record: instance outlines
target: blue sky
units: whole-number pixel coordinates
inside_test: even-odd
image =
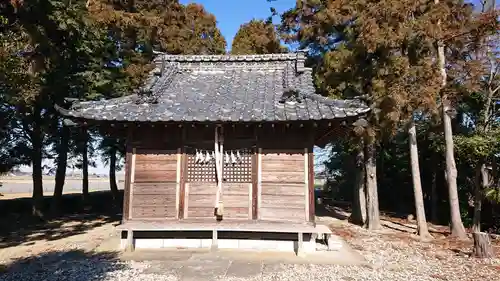
[[[207,11],[215,15],[217,19],[219,28],[227,41],[229,50],[233,38],[237,32],[241,24],[245,23],[253,19],[265,19],[271,14],[270,7],[275,7],[279,13],[295,6],[296,0],[277,0],[270,3],[265,0],[181,0],[180,2],[184,4],[191,3],[198,3],[203,5]]]
[[[253,19],[266,19],[270,14],[270,7],[275,7],[279,13],[295,6],[296,0],[277,0],[269,3],[267,0],[181,0],[181,4],[194,3],[198,3],[203,5],[207,11],[215,15],[218,22],[218,26],[225,38],[228,44],[227,48],[230,49],[232,40],[237,32],[241,24],[245,23]],[[470,2],[476,4],[480,3],[480,0],[471,0]]]

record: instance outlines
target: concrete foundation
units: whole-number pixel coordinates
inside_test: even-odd
[[[140,236],[132,240],[136,249],[208,249],[212,248],[225,249],[262,250],[285,252],[299,252],[298,248],[299,244],[298,240],[272,239],[240,239],[236,238],[232,239],[224,239],[226,238],[217,239],[216,245],[214,245],[214,240],[210,238],[191,238],[187,239],[179,238],[145,238]],[[327,250],[330,251],[340,250],[342,247],[342,240],[338,237],[330,236],[327,241],[329,245],[323,244],[316,240],[316,235],[305,235],[300,252],[308,253]],[[122,250],[126,248],[127,240],[123,234],[119,244]]]

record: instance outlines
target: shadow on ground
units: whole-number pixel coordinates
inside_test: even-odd
[[[110,192],[91,192],[89,203],[85,208],[82,203],[81,195],[75,194],[63,195],[61,203],[60,216],[42,220],[31,215],[32,198],[23,198],[0,201],[0,245],[0,249],[20,245],[29,245],[39,240],[52,241],[84,233],[94,228],[110,223],[119,222],[122,210],[121,204],[113,204],[112,196]],[[45,198],[46,209],[49,209],[51,198]],[[122,202],[123,193],[121,192],[117,202]]]
[[[322,217],[331,217],[340,220],[349,220],[352,210],[350,202],[335,201],[330,199],[324,199],[321,204],[316,204],[316,215]],[[380,212],[381,222],[383,226],[393,230],[408,233],[415,233],[417,230],[416,220],[408,220],[408,214],[403,213],[385,212],[383,210]],[[447,226],[437,225],[428,222],[429,232],[437,235],[446,236],[450,234],[449,230]]]
[[[126,269],[126,265],[118,261],[117,253],[111,252],[100,253],[86,252],[78,250],[62,251],[47,252],[37,256],[15,260],[7,265],[0,265],[0,279],[6,281],[12,280],[16,281],[43,280],[47,281],[54,280],[76,280],[80,281],[103,280],[107,274],[111,274],[116,271]]]
[[[315,208],[315,212],[317,216],[324,217],[332,217],[341,220],[346,220],[349,218],[350,214],[350,208],[349,204],[341,204],[337,202],[337,203],[332,202],[332,200],[324,199],[320,203],[316,203]]]

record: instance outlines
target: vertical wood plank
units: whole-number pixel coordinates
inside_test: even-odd
[[[186,188],[187,183],[188,163],[188,156],[186,151],[186,147],[184,146],[186,138],[186,130],[187,129],[183,128],[181,134],[182,134],[181,147],[182,151],[180,165],[180,182],[179,199],[179,203],[178,218],[181,219],[186,218],[187,214],[187,206],[186,195],[188,191],[187,186]]]
[[[131,161],[130,176],[130,193],[129,191],[130,198],[130,202],[128,212],[129,210],[129,218],[132,219],[133,194],[135,178],[135,170],[136,148],[134,147],[132,147]]]
[[[176,218],[179,219],[180,201],[180,192],[181,178],[182,158],[182,152],[181,148],[178,148],[177,150],[177,154],[176,181]]]
[[[188,214],[189,190],[189,183],[184,183],[183,186],[184,186],[183,195],[183,208],[180,210],[182,214],[182,218],[188,218]]]
[[[310,181],[309,176],[309,168],[310,164],[309,161],[309,157],[308,148],[305,148],[304,151],[304,185],[305,193],[304,191],[305,197],[304,195],[305,215],[305,221],[309,221],[310,220],[310,216],[309,207],[310,209],[309,203],[309,199],[310,195],[309,190],[310,185],[309,184]]]
[[[126,148],[125,169],[125,178],[123,206],[123,213],[122,220],[129,220],[130,218],[131,193],[131,177],[132,143],[132,128],[129,128],[126,144]]]
[[[308,155],[309,171],[308,169],[309,181],[308,179],[309,185],[309,222],[315,223],[315,197],[314,176],[314,155],[313,148],[312,146],[309,150]]]
[[[261,219],[260,209],[262,198],[262,148],[258,148],[257,159],[257,208],[256,206],[257,212],[257,219]]]
[[[250,192],[251,200],[251,217],[254,221],[258,219],[258,191],[259,193],[258,186],[258,171],[259,167],[258,162],[258,150],[257,148],[253,151],[252,160],[252,175],[251,194]]]
[[[253,184],[251,183],[252,184],[248,184],[248,192],[249,190],[248,197],[249,202],[248,209],[248,219],[254,219],[254,210],[253,201],[254,203],[253,196]]]

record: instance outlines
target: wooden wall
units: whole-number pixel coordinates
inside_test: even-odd
[[[307,209],[307,200],[308,192],[306,166],[306,155],[304,149],[260,149],[259,159],[260,167],[260,176],[259,183],[260,187],[259,210],[259,218],[264,220],[303,221],[309,220]]]
[[[150,218],[154,219],[165,218],[175,218],[177,215],[177,198],[178,182],[177,178],[178,170],[178,150],[135,149],[133,175],[131,193],[131,219],[139,219]]]
[[[211,218],[215,219],[214,213],[215,209],[216,192],[217,190],[216,184],[208,182],[192,182],[190,183],[186,183],[186,204],[184,214],[184,218]],[[251,183],[223,183],[223,191],[224,219],[251,219]]]
[[[203,129],[174,127],[168,129],[160,126],[156,128],[143,127],[134,131],[133,136],[129,136],[126,164],[126,181],[124,205],[124,219],[154,220],[163,219],[215,219],[216,182],[201,182],[189,178],[187,172],[190,152],[187,148],[197,143],[196,138],[202,139],[201,143],[211,149],[210,136],[211,128],[207,127]],[[258,128],[243,127],[240,132],[238,128],[228,129],[225,148],[229,149],[252,148],[251,163],[251,177],[241,182],[223,182],[224,219],[288,221],[299,222],[314,222],[314,203],[312,163],[312,154],[306,143],[306,134],[289,131],[283,137],[283,142],[269,142],[270,133],[276,138],[276,127],[270,132],[261,130],[260,134],[256,133]],[[302,141],[292,139],[305,136]]]

